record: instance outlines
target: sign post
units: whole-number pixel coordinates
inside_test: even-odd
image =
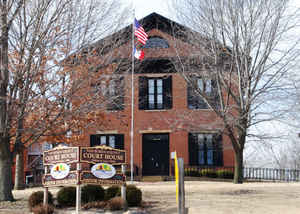
[[[185,211],[185,198],[184,181],[184,163],[183,158],[178,158],[178,163],[179,179],[179,201],[178,206],[179,214],[186,214]]]
[[[76,187],[76,214],[80,214],[79,213],[81,209],[81,185],[80,180],[78,177],[78,181]],[[81,164],[79,163],[77,163],[77,170],[78,176],[79,178],[80,176]]]
[[[47,206],[48,204],[48,187],[45,187],[44,190],[44,195],[43,202],[44,206]],[[47,174],[48,168],[48,166],[45,166],[45,170],[44,173]]]
[[[124,201],[125,205],[124,206],[124,211],[128,210],[127,209],[126,193],[126,184],[124,183],[121,187],[121,196]],[[126,166],[124,165],[120,166],[122,167],[122,173],[125,174],[126,172]]]
[[[173,153],[175,165],[175,173],[176,191],[176,201],[178,205],[178,213],[181,214],[185,214],[187,213],[185,207],[185,199],[184,180],[184,162],[183,158],[177,158],[177,156],[176,152]]]

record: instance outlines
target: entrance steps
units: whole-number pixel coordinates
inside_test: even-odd
[[[140,181],[145,182],[155,182],[168,181],[173,180],[173,177],[169,176],[142,176]]]

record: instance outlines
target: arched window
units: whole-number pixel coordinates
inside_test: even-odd
[[[143,47],[144,48],[169,48],[169,45],[167,41],[161,37],[157,36],[153,36],[149,38],[146,43]]]

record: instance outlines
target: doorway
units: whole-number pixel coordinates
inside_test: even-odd
[[[142,154],[143,156],[143,169],[142,171],[143,175],[169,175],[169,134],[143,134],[142,142],[143,144]]]

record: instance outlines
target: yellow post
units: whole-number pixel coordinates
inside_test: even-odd
[[[178,163],[176,151],[175,150],[175,155],[174,159],[175,163],[175,174],[176,190],[176,201],[178,205],[178,200],[179,196],[178,198],[179,192],[179,176]]]

